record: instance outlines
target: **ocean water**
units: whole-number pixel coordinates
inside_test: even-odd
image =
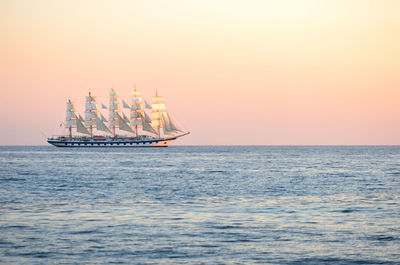
[[[0,147],[0,264],[400,264],[400,146],[312,146],[177,146],[149,149],[124,148],[72,149],[45,146],[41,147]]]

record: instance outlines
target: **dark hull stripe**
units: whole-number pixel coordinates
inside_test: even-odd
[[[167,147],[168,145],[169,140],[157,141],[143,141],[123,142],[107,142],[101,141],[94,142],[72,141],[66,141],[48,140],[48,143],[58,147]]]

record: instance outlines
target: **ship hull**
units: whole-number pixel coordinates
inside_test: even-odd
[[[168,147],[169,143],[174,139],[167,139],[169,140],[164,139],[142,140],[134,140],[130,141],[124,140],[103,140],[105,141],[97,140],[88,141],[74,140],[70,140],[48,139],[48,143],[49,143],[57,147],[96,147]]]

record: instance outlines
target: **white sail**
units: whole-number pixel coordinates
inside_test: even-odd
[[[165,127],[163,127],[163,131],[164,135],[172,135],[172,132],[174,132],[169,130]]]
[[[130,128],[119,114],[117,114],[118,116],[118,121],[119,129],[122,130],[126,131],[134,133],[132,132],[134,131]]]
[[[175,131],[182,132],[184,131],[174,123],[172,119],[168,113],[165,114],[167,115],[170,125],[171,129]]]
[[[144,116],[145,120],[147,123],[151,123],[151,118],[146,114],[148,113],[144,112]]]
[[[141,125],[141,121],[139,120],[133,120],[131,121],[130,122],[130,126],[140,126]]]
[[[125,114],[126,113],[121,113],[123,114],[123,118],[125,122],[129,124],[130,122],[130,121]]]
[[[145,125],[142,125],[143,130],[154,134],[158,134],[157,133],[151,125],[146,123]]]
[[[74,110],[74,106],[72,102],[67,102],[67,111],[73,111]]]
[[[124,108],[130,109],[129,105],[122,99],[123,107]]]
[[[152,123],[151,122],[152,127],[157,128],[162,127],[161,117],[158,112],[153,112],[151,117]]]
[[[89,120],[85,120],[85,126],[88,127],[92,126],[93,128],[96,124],[96,123],[95,119],[91,119]]]
[[[72,119],[75,118],[75,114],[73,109],[68,111],[67,112],[66,118],[68,119]]]
[[[66,106],[67,109],[65,118],[65,122],[61,122],[60,127],[64,126],[68,129],[68,133],[64,136],[48,138],[48,142],[56,146],[88,146],[87,142],[89,142],[89,146],[111,146],[115,144],[125,146],[167,146],[169,142],[190,133],[177,134],[181,129],[176,125],[171,117],[166,110],[166,105],[163,97],[157,95],[153,98],[151,115],[145,108],[149,107],[148,103],[144,101],[140,92],[135,89],[132,95],[129,115],[119,107],[127,108],[127,101],[118,98],[118,93],[112,89],[110,93],[110,97],[109,106],[96,102],[96,97],[92,96],[90,92],[85,101],[85,112],[80,115],[75,111],[74,104],[69,100]],[[105,116],[100,112],[104,109],[108,109],[110,118],[108,124]],[[116,133],[116,129],[129,132],[118,136]],[[111,134],[115,137],[105,136]],[[83,137],[83,135],[89,135],[89,137]],[[73,135],[75,131],[77,135]]]
[[[87,120],[91,119],[95,119],[97,117],[97,113],[95,112],[85,112],[85,119]]]
[[[86,103],[86,109],[85,107],[86,111],[94,110],[97,110],[97,108],[96,104],[90,103]]]
[[[110,111],[114,111],[119,110],[119,105],[116,103],[110,103],[109,107]]]
[[[118,127],[118,112],[110,112],[109,115],[109,126],[112,127]]]
[[[150,109],[152,108],[150,104],[145,100],[144,102],[145,104],[145,108]]]
[[[165,114],[164,112],[163,114],[159,115],[161,116],[162,124],[163,124],[164,132],[166,131],[170,131],[168,132],[174,131],[171,128],[170,123],[168,119]]]
[[[103,122],[107,122],[107,121],[104,116],[100,113],[101,117],[101,119]]]
[[[146,120],[145,116],[142,116],[142,129],[145,131],[155,134],[157,134],[157,133],[154,129],[150,124],[150,122],[146,121]]]
[[[68,99],[67,106],[67,110],[66,117],[64,125],[65,125],[65,128],[69,129],[69,137],[72,137],[72,128],[75,128],[76,126],[76,117],[75,113],[74,104],[69,100]]]
[[[142,99],[140,91],[136,91],[136,87],[134,91],[132,91],[131,105],[130,110],[131,108],[130,121],[130,126],[135,127],[136,131],[136,136],[140,135],[138,129],[143,126],[142,125],[142,120],[141,122],[142,117],[141,113],[143,112],[142,107]]]
[[[118,112],[110,112],[109,114],[109,118],[110,122],[112,120],[117,120],[118,118]]]
[[[118,94],[112,87],[111,90],[109,94],[109,125],[112,129],[113,131],[113,135],[116,136],[116,128],[117,128],[119,124],[118,119],[119,113]]]
[[[77,131],[77,132],[90,135],[90,133],[82,123],[80,120],[81,119],[76,119]]]
[[[133,112],[131,112],[130,119],[131,117],[130,124],[130,125],[134,127],[137,126],[141,126],[142,124],[142,120],[141,122],[142,117],[141,112],[137,111]]]
[[[89,132],[82,123],[82,118],[78,113],[78,116],[76,115],[73,103],[69,100],[69,101],[67,104],[67,115],[65,125],[66,128],[70,129],[70,136],[72,136],[72,132],[71,129],[75,127],[77,128],[77,132],[86,134],[90,134]]]
[[[89,128],[90,130],[90,134],[92,137],[93,130],[96,126],[96,117],[98,116],[98,112],[97,107],[96,98],[92,96],[90,92],[89,91],[89,96],[86,97],[85,119],[85,126]]]
[[[141,110],[142,108],[140,104],[132,104],[131,110]]]
[[[166,108],[165,103],[156,103],[151,106],[153,106],[153,110],[157,110],[162,111],[166,110]]]
[[[166,108],[165,102],[163,97],[156,94],[156,96],[152,98],[152,112],[151,123],[153,128],[158,129],[158,133],[162,127],[164,134],[168,135],[180,132],[183,132],[173,121],[169,114],[167,113]]]
[[[98,116],[96,116],[96,124],[97,130],[103,131],[107,132],[111,134],[112,133],[108,128]]]
[[[65,123],[65,127],[68,128],[72,128],[76,126],[76,120],[74,119],[72,120],[66,120]]]
[[[140,112],[131,112],[130,118],[132,119],[136,119],[141,118]]]
[[[131,110],[141,110],[142,108],[142,99],[140,91],[138,91],[135,89],[132,93],[131,106]]]
[[[90,102],[95,101],[95,98],[90,95],[86,97],[86,102]]]
[[[164,98],[156,94],[156,96],[152,97],[152,115],[151,120],[152,124],[151,124],[153,128],[158,129],[158,132],[163,126],[162,115],[163,111],[164,113],[166,108],[164,101]]]
[[[171,133],[175,133],[182,130],[179,130],[170,118],[167,112],[163,113],[162,118],[164,125],[164,134],[166,131],[169,135]]]

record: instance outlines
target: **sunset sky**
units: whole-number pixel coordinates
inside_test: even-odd
[[[156,89],[165,97],[167,107],[175,119],[192,134],[173,143],[183,145],[325,145],[400,144],[400,0],[285,0],[275,1],[261,0],[141,1],[110,1],[0,0],[0,85],[1,91],[0,118],[1,122],[0,145],[46,145],[46,136],[60,134],[59,122],[65,118],[67,99],[75,100],[77,109],[83,115],[84,99],[89,90],[103,103],[108,104],[108,90],[113,86],[127,102],[135,84],[149,102]]]

